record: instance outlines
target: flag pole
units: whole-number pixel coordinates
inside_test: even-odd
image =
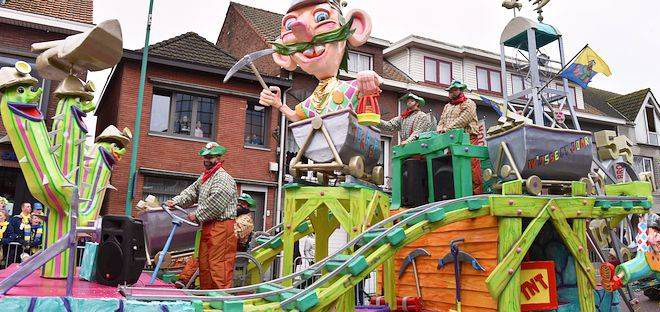
[[[125,214],[130,217],[132,214],[132,202],[134,195],[134,190],[136,182],[136,165],[139,146],[140,130],[140,126],[142,118],[143,99],[145,86],[148,57],[149,42],[152,19],[152,13],[154,0],[150,0],[146,29],[145,41],[142,53],[140,79],[137,102],[131,150],[131,157],[130,168],[128,178],[128,185],[125,206]]]

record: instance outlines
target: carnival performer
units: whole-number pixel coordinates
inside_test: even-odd
[[[320,81],[310,97],[292,109],[282,104],[280,88],[274,86],[263,90],[260,95],[260,104],[277,108],[291,121],[297,121],[348,108],[355,110],[360,96],[379,94],[382,79],[376,72],[369,70],[358,72],[356,80],[344,81],[336,79],[339,69],[347,70],[348,58],[347,43],[354,47],[362,46],[368,39],[371,31],[371,18],[362,10],[353,10],[344,16],[339,0],[293,0],[282,21],[280,38],[271,43],[275,49],[273,56],[275,63],[289,71],[293,71],[299,66],[303,71],[316,77]]]
[[[649,214],[647,221],[647,232],[649,248],[647,252],[638,251],[636,257],[615,267],[612,263],[606,262],[601,264],[600,270],[601,284],[606,291],[611,292],[618,290],[624,285],[650,276],[654,276],[656,281],[660,281],[660,217],[656,214]]]
[[[470,135],[470,140],[472,144],[477,144],[478,125],[475,102],[465,96],[464,92],[468,87],[456,79],[445,90],[449,92],[450,102],[444,106],[437,128],[438,133],[444,133],[453,129],[462,129]],[[473,194],[482,194],[482,181],[480,160],[476,158],[472,158],[471,163]]]
[[[406,109],[401,116],[398,116],[388,121],[383,121],[377,126],[381,129],[387,131],[399,131],[399,134],[402,141],[401,144],[405,144],[418,138],[419,134],[425,132],[434,130],[434,125],[431,119],[431,116],[421,111],[420,107],[425,106],[426,102],[423,98],[411,93],[409,93],[398,99],[406,103]]]
[[[237,215],[236,222],[234,229],[238,242],[238,252],[247,252],[252,233],[254,229],[254,222],[251,213],[255,208],[256,202],[250,194],[242,193],[238,199]]]
[[[200,223],[202,227],[199,248],[199,276],[202,289],[211,289],[228,288],[232,286],[234,264],[236,255],[237,241],[234,232],[234,225],[236,217],[237,195],[236,181],[223,169],[221,157],[226,153],[227,149],[214,142],[210,142],[198,152],[203,158],[205,172],[196,181],[177,196],[166,202],[168,206],[178,205],[184,207],[197,203],[198,208],[187,216],[190,221]]]
[[[248,194],[244,193],[238,198],[237,211],[237,215],[236,222],[234,226],[234,232],[237,238],[237,251],[242,252],[246,252],[248,248],[249,243],[254,227],[253,219],[250,215],[256,205],[255,200]],[[199,268],[198,260],[192,255],[187,261],[182,271],[178,274],[177,279],[174,283],[177,288],[184,288],[189,282],[192,277]]]

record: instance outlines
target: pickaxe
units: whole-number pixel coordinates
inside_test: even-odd
[[[416,260],[415,259],[419,256],[430,256],[431,254],[426,250],[421,248],[417,248],[409,253],[404,260],[403,264],[401,266],[399,271],[398,278],[400,279],[405,272],[408,266],[412,263],[416,288],[418,297],[422,297],[421,291],[416,264]]]
[[[453,262],[455,271],[456,291],[456,297],[457,311],[461,312],[460,280],[461,269],[461,262],[470,262],[473,268],[477,270],[485,271],[485,269],[475,258],[468,254],[464,252],[459,250],[458,244],[464,242],[464,238],[459,239],[455,239],[450,241],[450,252],[441,259],[439,259],[438,269],[442,269],[446,264]]]
[[[268,55],[272,55],[275,51],[274,49],[270,48],[250,53],[246,55],[230,68],[225,77],[223,81],[225,83],[237,72],[244,67],[249,65],[251,69],[264,89],[269,89],[267,85],[258,71],[253,62],[260,58]]]

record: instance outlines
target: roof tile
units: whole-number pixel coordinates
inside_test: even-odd
[[[277,13],[253,7],[248,6],[235,2],[231,2],[230,5],[235,7],[252,25],[256,30],[266,41],[273,40],[278,37],[279,37],[281,28],[280,24],[284,15]]]
[[[149,50],[149,55],[211,66],[225,68],[229,68],[236,63],[236,59],[220,48],[194,32],[188,32],[172,38],[150,45]]]
[[[636,118],[642,106],[647,95],[650,91],[650,88],[646,88],[631,93],[614,97],[607,100],[608,103],[617,110],[630,121],[634,121]]]
[[[89,24],[93,24],[93,0],[5,0],[5,4],[0,4],[0,7],[13,10],[52,17],[63,19],[71,21]]]

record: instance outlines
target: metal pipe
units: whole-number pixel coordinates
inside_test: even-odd
[[[154,0],[150,0],[146,29],[145,41],[142,53],[140,80],[137,100],[136,111],[131,149],[131,159],[128,179],[128,185],[125,206],[125,214],[130,217],[132,214],[132,202],[134,195],[134,190],[136,181],[136,171],[140,134],[140,127],[142,119],[142,112],[144,92],[145,87],[148,58],[149,41],[151,28],[153,6]]]

